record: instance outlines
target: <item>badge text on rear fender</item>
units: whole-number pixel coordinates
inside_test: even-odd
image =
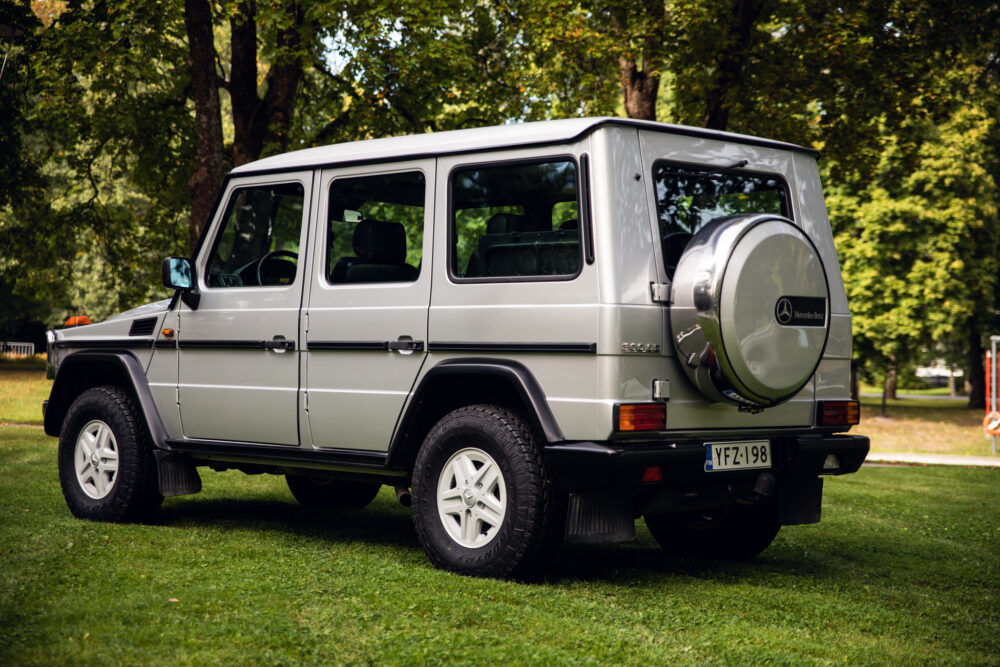
[[[753,441],[705,443],[706,460],[704,468],[706,472],[726,470],[772,468],[771,460],[770,443],[766,440]]]

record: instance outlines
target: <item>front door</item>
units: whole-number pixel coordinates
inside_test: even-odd
[[[224,200],[196,261],[201,299],[196,310],[181,304],[178,332],[180,414],[185,438],[257,443],[298,445],[299,319],[306,272],[306,217],[311,186],[311,172],[230,181]]]
[[[384,165],[324,171],[320,180],[318,224],[315,237],[317,269],[310,283],[305,323],[307,342],[304,384],[311,441],[315,447],[387,451],[399,416],[426,356],[427,317],[431,282],[430,257],[433,204],[434,160],[420,160],[390,167]]]

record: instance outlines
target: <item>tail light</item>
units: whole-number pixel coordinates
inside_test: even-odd
[[[655,431],[664,430],[666,423],[666,406],[662,403],[644,403],[642,404],[615,404],[614,409],[614,419],[616,430],[622,432]]]
[[[817,424],[820,426],[849,426],[858,424],[860,421],[860,404],[856,401],[820,401],[817,406]]]

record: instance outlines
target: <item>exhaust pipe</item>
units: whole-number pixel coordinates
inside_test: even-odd
[[[745,495],[737,494],[732,484],[730,487],[730,492],[733,496],[734,502],[745,505],[757,505],[763,503],[774,495],[776,484],[776,480],[773,474],[769,472],[765,472],[758,475],[755,481],[754,487],[750,493]]]
[[[410,507],[412,503],[411,493],[407,487],[402,485],[397,485],[394,487],[397,500],[403,507]]]

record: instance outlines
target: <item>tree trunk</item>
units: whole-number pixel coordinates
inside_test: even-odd
[[[640,71],[635,60],[624,57],[619,57],[619,70],[625,109],[629,118],[656,121],[656,102],[660,80],[659,74],[650,74],[646,68]]]
[[[768,0],[733,0],[728,36],[716,60],[716,69],[713,82],[707,94],[705,114],[703,120],[704,127],[719,130],[726,130],[729,121],[730,105],[728,99],[732,91],[740,86],[748,51],[753,40],[755,25],[763,15]]]
[[[194,104],[197,147],[191,176],[188,183],[191,196],[191,217],[189,227],[190,244],[193,249],[210,216],[223,176],[223,139],[218,84],[215,69],[215,55],[211,7],[207,0],[185,0],[185,23],[188,40],[192,95]]]
[[[302,76],[301,39],[299,31],[305,15],[297,3],[290,3],[287,10],[293,14],[292,26],[277,34],[275,60],[268,71],[265,81],[267,88],[263,101],[257,94],[257,51],[256,2],[248,0],[238,5],[238,14],[231,19],[232,65],[230,87],[234,126],[233,161],[235,167],[260,158],[265,149],[271,153],[283,152],[288,146],[288,134],[294,114],[295,97]]]
[[[292,27],[279,33],[277,37],[277,57],[267,76],[268,88],[265,97],[266,119],[262,144],[272,153],[284,152],[288,147],[289,132],[294,114],[296,94],[302,77],[301,39],[300,30],[305,16],[300,3],[293,3],[289,11],[294,12],[294,21]]]
[[[881,403],[880,416],[884,418],[887,416],[887,401],[888,387],[889,375],[887,371],[885,378],[884,377],[883,390]]]
[[[969,330],[968,375],[967,380],[969,387],[969,395],[968,408],[986,409],[984,350],[982,344],[981,337],[975,322],[970,322]]]
[[[642,0],[634,3],[619,3],[611,12],[612,22],[618,32],[629,36],[626,40],[630,47],[619,56],[619,77],[627,117],[644,120],[656,121],[656,105],[667,40],[668,13],[667,4],[661,0]],[[636,33],[631,32],[637,25],[642,26]],[[637,49],[633,48],[635,44],[642,45]]]
[[[898,376],[896,367],[892,364],[887,372],[885,383],[886,393],[890,401],[891,400],[897,400],[897,392]]]
[[[949,393],[949,397],[957,397],[957,392],[955,378],[955,368],[949,367],[948,385]]]
[[[256,6],[254,0],[238,4],[236,15],[230,19],[231,37],[231,55],[232,61],[229,88],[234,128],[234,139],[232,151],[233,165],[239,166],[257,159],[261,153],[266,120],[263,104],[257,94],[257,49]]]
[[[889,366],[884,377],[880,416],[887,417],[887,400],[896,400],[897,371],[894,364]]]

